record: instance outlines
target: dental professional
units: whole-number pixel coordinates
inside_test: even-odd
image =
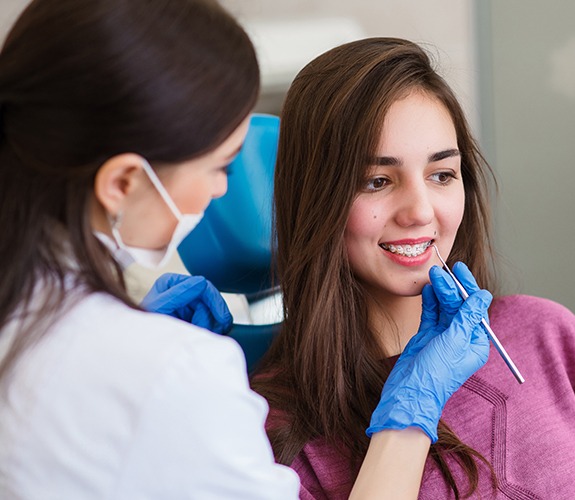
[[[265,400],[249,390],[243,354],[237,343],[188,323],[210,326],[210,306],[219,294],[199,277],[186,290],[194,289],[195,302],[180,311],[164,310],[189,322],[142,310],[127,294],[122,277],[122,266],[133,261],[150,266],[163,264],[200,219],[210,200],[227,192],[227,166],[241,148],[259,88],[259,72],[253,46],[239,24],[216,3],[209,0],[33,0],[17,20],[0,51],[0,276],[0,497],[4,499],[274,499],[297,498],[299,485],[295,472],[275,463],[263,426],[267,410]],[[162,310],[161,298],[179,279],[169,278],[147,302],[147,309]],[[218,321],[223,330],[230,321],[224,308]]]

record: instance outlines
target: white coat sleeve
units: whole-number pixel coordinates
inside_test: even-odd
[[[135,426],[133,442],[126,454],[122,473],[112,495],[114,499],[228,499],[297,499],[299,490],[299,481],[295,472],[274,462],[272,450],[264,430],[264,424],[268,409],[266,401],[249,389],[243,353],[234,341],[198,331],[189,342],[179,343],[173,354],[168,357],[165,368],[158,378]]]

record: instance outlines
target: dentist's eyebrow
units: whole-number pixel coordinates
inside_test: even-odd
[[[243,142],[241,145],[237,147],[234,151],[229,154],[224,161],[229,162],[233,161],[235,158],[240,152],[243,146]]]
[[[391,156],[376,156],[372,163],[375,166],[386,166],[401,167],[403,163],[401,159]],[[427,158],[429,163],[440,161],[447,158],[460,156],[460,151],[457,149],[449,149],[441,151],[432,154]]]

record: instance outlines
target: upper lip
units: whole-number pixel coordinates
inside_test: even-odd
[[[415,245],[433,240],[433,238],[427,237],[421,237],[423,238],[411,239],[406,239],[391,241],[380,242],[380,244],[391,245]]]

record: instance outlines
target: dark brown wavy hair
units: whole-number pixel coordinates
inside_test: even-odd
[[[135,308],[125,290],[121,274],[105,248],[94,238],[88,215],[96,172],[107,159],[125,152],[137,153],[161,167],[199,156],[217,147],[247,116],[255,104],[259,90],[259,71],[254,48],[243,28],[214,0],[33,0],[15,23],[0,52],[0,228],[0,333],[15,315],[26,319],[26,327],[19,330],[10,352],[0,365],[1,379],[17,357],[43,334],[63,304],[68,279],[73,279],[86,290],[110,293]],[[30,302],[39,279],[49,291],[42,303],[34,305],[36,313],[30,311]]]
[[[372,38],[354,42],[332,49],[311,62],[298,74],[289,91],[282,110],[279,147],[275,176],[275,224],[277,235],[277,275],[282,289],[285,320],[282,331],[261,364],[260,375],[252,379],[254,389],[267,399],[271,408],[286,416],[284,423],[268,431],[277,461],[289,465],[308,440],[321,437],[350,457],[350,466],[357,470],[365,455],[369,442],[365,432],[391,367],[381,360],[381,348],[368,322],[367,295],[349,267],[344,242],[344,231],[351,207],[364,181],[371,160],[376,154],[385,116],[393,103],[415,91],[424,92],[443,103],[451,115],[457,135],[465,194],[465,213],[450,256],[450,263],[460,260],[467,263],[481,286],[494,290],[489,206],[487,199],[493,176],[470,132],[464,113],[451,89],[435,70],[428,53],[411,41],[389,38]],[[430,454],[457,498],[474,493],[478,484],[478,466],[488,467],[495,482],[492,468],[484,457],[460,441],[444,422],[439,421],[439,439],[431,448]],[[456,484],[447,462],[446,456],[453,457],[469,478],[466,487]]]

